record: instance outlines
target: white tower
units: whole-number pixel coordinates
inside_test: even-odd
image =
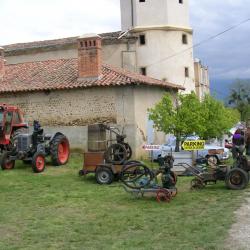
[[[186,88],[186,92],[195,91],[194,70],[193,50],[188,48],[193,46],[192,31],[189,21],[189,5],[188,0],[121,0],[121,19],[122,31],[130,30],[133,35],[138,35],[137,50],[137,71],[155,78],[182,85]]]

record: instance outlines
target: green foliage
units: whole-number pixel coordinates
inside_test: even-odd
[[[170,95],[166,94],[158,104],[153,108],[149,110],[149,118],[154,121],[155,126],[159,132],[161,131],[167,134],[170,133],[174,134],[178,140],[180,137],[189,135],[194,133],[205,139],[219,137],[228,131],[233,125],[239,121],[239,115],[237,111],[226,107],[219,101],[210,96],[206,96],[201,103],[195,93],[183,95],[177,95],[176,99],[174,104]]]
[[[232,107],[236,108],[239,112],[241,116],[241,121],[245,121],[245,122],[250,119],[250,80],[240,80],[238,79],[232,84],[229,97],[228,104]]]
[[[204,123],[204,119],[202,115],[202,111],[200,103],[194,92],[188,95],[177,95],[174,105],[171,96],[167,93],[157,105],[153,108],[149,110],[149,119],[153,120],[157,130],[165,132],[166,134],[171,133],[175,134],[177,136],[183,136],[194,133],[200,132],[204,130],[204,127],[201,125]]]
[[[170,203],[157,203],[154,198],[141,198],[137,199],[125,192],[118,181],[110,186],[101,186],[96,183],[93,175],[82,178],[76,175],[82,164],[82,155],[72,157],[67,166],[57,167],[48,166],[44,173],[37,175],[32,173],[30,165],[23,165],[20,161],[14,171],[0,171],[0,187],[1,191],[0,200],[0,230],[1,234],[0,249],[8,250],[21,249],[37,250],[44,249],[89,249],[93,250],[98,249],[108,250],[113,249],[207,249],[224,249],[223,245],[228,232],[234,219],[234,211],[242,204],[244,191],[231,191],[226,189],[223,181],[198,192],[190,191],[190,178],[180,177],[177,184],[178,194]]]
[[[199,134],[202,138],[206,139],[220,137],[224,134],[228,132],[228,130],[234,126],[240,119],[240,116],[237,110],[226,108],[223,103],[215,99],[209,95],[206,95],[204,99],[201,103],[204,118],[205,122],[204,125],[206,129],[205,129],[203,133]]]

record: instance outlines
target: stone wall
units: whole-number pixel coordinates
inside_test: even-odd
[[[148,109],[160,100],[165,91],[161,88],[149,86],[126,86],[122,87],[101,87],[85,89],[65,90],[46,92],[35,92],[0,95],[0,102],[6,103],[19,106],[24,113],[27,121],[32,125],[33,120],[39,120],[47,133],[54,133],[59,131],[67,135],[70,140],[71,147],[76,148],[81,148],[87,151],[88,139],[88,130],[86,126],[97,123],[109,123],[118,125],[127,135],[127,140],[131,145],[134,152],[134,156],[139,157],[145,155],[142,146],[147,143]],[[161,133],[154,132],[154,143],[163,143],[165,136]]]

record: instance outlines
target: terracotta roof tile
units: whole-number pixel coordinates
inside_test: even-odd
[[[6,65],[6,70],[3,79],[0,79],[0,93],[11,92],[39,91],[46,90],[54,90],[102,86],[138,85],[146,85],[157,86],[169,89],[185,89],[181,86],[169,83],[131,72],[108,65],[103,65],[102,70],[102,75],[97,79],[78,79],[78,59],[61,59],[59,60],[53,60],[37,62],[32,62],[9,65]]]

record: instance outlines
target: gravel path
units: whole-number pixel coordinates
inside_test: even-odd
[[[230,250],[250,250],[250,192],[249,192],[244,195],[248,196],[248,197],[243,205],[236,211],[235,210],[236,219],[236,223],[232,225],[232,227],[229,232],[229,235],[226,241],[225,248],[225,249]]]

